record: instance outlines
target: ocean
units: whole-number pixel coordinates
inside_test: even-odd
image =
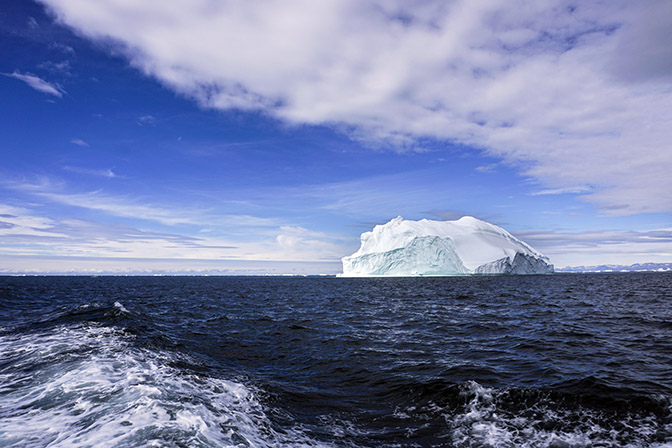
[[[433,278],[121,277],[0,277],[0,447],[635,447],[672,447],[672,272]]]

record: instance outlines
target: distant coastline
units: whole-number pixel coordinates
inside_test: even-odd
[[[603,272],[672,272],[672,263],[635,263],[637,264],[625,265],[620,265],[610,264],[590,266],[571,266],[560,268],[556,267],[555,272],[560,273],[580,273]]]

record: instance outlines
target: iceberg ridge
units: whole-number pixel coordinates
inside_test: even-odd
[[[404,220],[400,215],[385,224],[375,226],[373,230],[362,234],[360,249],[352,255],[342,258],[343,268],[342,276],[351,277],[382,276],[433,276],[511,274],[543,274],[552,273],[554,269],[549,259],[502,228],[470,216],[466,216],[455,221],[437,221],[424,219],[419,221]]]

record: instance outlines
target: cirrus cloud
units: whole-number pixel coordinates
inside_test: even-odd
[[[5,76],[23,81],[34,90],[61,98],[63,96],[64,90],[57,84],[51,83],[32,74],[28,73],[23,74],[15,70],[13,73],[3,73]]]

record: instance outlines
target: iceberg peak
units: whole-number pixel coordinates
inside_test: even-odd
[[[440,221],[424,219],[417,221],[407,220],[399,216],[384,224],[375,226],[372,231],[361,233],[361,245],[358,251],[351,255],[342,259],[343,267],[343,276],[396,276],[498,274],[542,274],[554,272],[549,259],[502,228],[471,216],[466,216],[454,221]]]

